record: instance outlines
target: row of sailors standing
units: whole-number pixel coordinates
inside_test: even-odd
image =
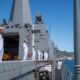
[[[29,51],[28,46],[28,40],[26,38],[23,43],[23,54],[24,52],[23,56],[23,60],[28,60],[28,56],[29,57],[33,58],[30,60],[36,60],[36,55],[37,55],[38,55],[37,59],[40,60],[47,60],[48,58],[48,53],[43,51],[41,52],[38,48],[37,54],[36,54],[35,47],[33,45],[32,49],[32,53],[27,52]],[[0,61],[2,61],[4,51],[4,47],[3,36],[2,37],[3,33],[3,27],[0,27]]]
[[[35,47],[33,45],[32,49],[32,53],[27,52],[29,51],[28,48],[28,41],[25,39],[23,43],[23,54],[24,52],[23,60],[28,60],[28,56],[29,57],[33,58],[30,60],[36,60],[36,55],[38,55],[37,58],[39,60],[48,60],[48,53],[43,51],[42,52],[38,49],[36,54]]]
[[[41,52],[38,48],[38,60],[48,60],[48,53],[43,51]]]

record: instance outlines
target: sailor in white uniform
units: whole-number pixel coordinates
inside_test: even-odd
[[[42,60],[42,54],[40,50],[38,48],[38,60]]]
[[[4,48],[4,46],[2,34],[3,32],[3,27],[0,27],[0,61],[2,61],[4,50],[3,46]]]
[[[48,53],[43,51],[41,53],[41,60],[48,60]]]
[[[24,40],[23,45],[23,51],[24,55],[23,56],[23,60],[27,60],[28,51],[28,47],[27,42],[28,44],[27,40]]]
[[[44,60],[48,60],[48,52],[44,52]]]
[[[62,61],[58,61],[57,64],[57,69],[60,70],[61,70],[62,66]]]
[[[32,48],[32,60],[36,60],[36,53],[34,45]]]

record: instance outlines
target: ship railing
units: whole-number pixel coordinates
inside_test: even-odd
[[[63,62],[61,70],[61,76],[62,80],[72,80],[73,76],[73,74],[70,70],[66,65],[64,62]]]

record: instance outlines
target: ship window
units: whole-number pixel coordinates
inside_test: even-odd
[[[14,26],[11,26],[12,29]]]
[[[40,34],[40,36],[43,36],[43,34]]]
[[[33,30],[32,33],[40,33],[40,30]]]
[[[9,28],[9,26],[6,26],[6,28]]]
[[[46,33],[48,33],[48,30],[46,30]]]
[[[3,56],[3,60],[18,60],[18,50],[19,50],[19,35],[18,34],[11,34],[12,33],[4,34],[3,38],[4,37],[4,56]],[[5,55],[7,55],[5,56]],[[7,57],[6,56],[7,56]]]
[[[25,24],[24,26],[25,28],[32,27],[30,24]]]
[[[24,27],[27,28],[28,28],[28,24],[25,24]]]
[[[19,24],[16,24],[15,27],[18,28],[19,26]]]
[[[35,42],[39,42],[39,40],[37,41],[33,41]]]
[[[19,28],[22,28],[22,26],[19,26]]]

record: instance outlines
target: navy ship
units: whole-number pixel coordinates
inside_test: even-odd
[[[13,0],[10,16],[10,17],[8,22],[4,19],[2,24],[0,24],[4,29],[3,33],[4,41],[4,53],[3,60],[4,61],[0,62],[0,80],[72,80],[72,75],[71,73],[63,63],[62,61],[58,61],[57,63],[56,56],[56,49],[53,41],[51,41],[48,30],[47,29],[45,24],[44,23],[43,16],[39,12],[35,17],[35,23],[32,23],[32,19],[30,10],[29,1],[30,0]],[[34,60],[33,61],[31,55],[27,60],[23,61],[23,46],[22,48],[23,43],[27,36],[28,40],[28,43],[29,53],[32,53],[32,47],[35,46],[36,55],[36,59]],[[38,56],[37,52],[38,48],[41,52],[43,51],[47,52],[48,58],[47,60],[38,60]]]

